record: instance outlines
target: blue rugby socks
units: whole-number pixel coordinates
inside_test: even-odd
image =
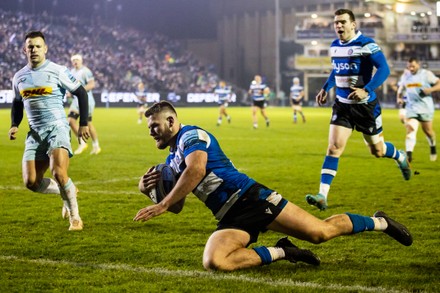
[[[319,192],[322,196],[323,195],[326,199],[328,194],[332,181],[336,175],[338,167],[339,158],[330,156],[326,156],[321,170],[321,178]]]
[[[388,226],[388,225],[385,219],[381,217],[372,217],[364,216],[356,214],[346,213],[350,219],[353,225],[353,230],[352,232],[353,234],[362,232],[367,231],[384,231]]]
[[[262,261],[262,265],[270,264],[270,263],[283,258],[285,257],[285,253],[283,249],[279,247],[271,247],[259,246],[261,247],[256,247],[252,249],[260,256],[260,257]]]

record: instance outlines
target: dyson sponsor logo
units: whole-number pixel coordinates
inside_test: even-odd
[[[358,69],[358,67],[356,63],[337,63],[334,61],[332,61],[332,66],[336,73],[338,73],[343,70],[349,70]]]

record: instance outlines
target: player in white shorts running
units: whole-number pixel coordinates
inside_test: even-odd
[[[407,69],[402,75],[400,79],[397,95],[397,103],[402,104],[405,102],[406,117],[405,124],[407,130],[405,143],[408,159],[412,162],[414,148],[416,144],[417,130],[420,123],[428,141],[430,148],[430,161],[437,161],[436,144],[436,139],[435,132],[433,128],[433,120],[435,109],[431,93],[440,90],[440,79],[427,69],[420,68],[420,62],[415,58],[410,58],[407,63]],[[406,96],[406,101],[403,100]]]
[[[91,135],[93,148],[90,154],[99,154],[101,151],[99,144],[97,132],[95,127],[92,121],[93,114],[95,106],[95,102],[92,90],[95,86],[95,82],[93,74],[89,68],[83,65],[83,59],[81,55],[76,54],[71,57],[71,60],[73,67],[71,70],[72,73],[76,78],[83,86],[86,90],[88,95],[88,106],[89,110],[88,125]],[[77,120],[79,116],[79,109],[77,97],[73,94],[73,99],[69,111],[68,118],[69,124],[76,137],[78,137],[78,129]],[[79,145],[77,150],[75,150],[74,154],[80,154],[89,147],[86,142],[82,140],[79,140]]]

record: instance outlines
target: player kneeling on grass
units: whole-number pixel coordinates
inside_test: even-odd
[[[231,271],[266,264],[283,259],[293,262],[301,261],[314,265],[320,265],[320,258],[310,251],[298,248],[286,238],[282,238],[272,247],[262,246],[248,249],[249,244],[256,242],[260,232],[271,230],[313,243],[318,244],[339,236],[353,234],[365,231],[383,231],[407,247],[412,244],[412,237],[406,227],[396,222],[380,211],[371,217],[348,213],[335,215],[322,221],[285,199],[278,193],[257,182],[237,170],[223,152],[214,136],[206,131],[196,126],[184,125],[179,122],[175,108],[168,102],[162,101],[155,104],[146,111],[150,133],[159,149],[169,148],[170,154],[165,162],[177,172],[178,180],[167,196],[156,204],[140,209],[134,219],[136,221],[146,221],[162,214],[181,201],[192,191],[212,212],[218,221],[218,227],[208,240],[204,250],[203,265],[208,270],[216,270]],[[160,174],[153,166],[142,177],[139,185],[142,193],[147,194],[156,187]]]

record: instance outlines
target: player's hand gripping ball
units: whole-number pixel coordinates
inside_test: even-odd
[[[168,165],[164,164],[160,164],[155,167],[155,171],[156,170],[160,172],[160,178],[156,185],[156,187],[149,192],[148,197],[156,204],[162,201],[169,193],[174,187],[177,181],[177,175],[173,169]],[[185,200],[184,198],[173,205],[169,206],[168,211],[176,214],[180,212],[183,208]]]

